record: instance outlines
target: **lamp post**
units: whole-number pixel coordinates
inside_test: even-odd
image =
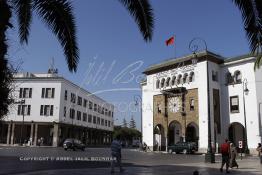
[[[136,95],[134,96],[135,106],[138,106],[139,104],[139,100],[140,102],[140,113],[141,117],[140,115],[141,119],[141,144],[143,141],[143,129],[142,114],[142,99],[140,95]]]
[[[249,91],[247,87],[247,80],[246,77],[243,81],[242,85],[243,91],[243,101],[244,117],[245,133],[245,153],[248,154],[249,154],[249,151],[247,137],[247,130],[246,119],[246,115],[245,100],[245,95],[248,95]]]
[[[21,100],[13,103],[16,104],[20,104],[21,105],[22,113],[22,117],[23,115],[22,120],[22,125],[20,131],[20,145],[22,145],[22,142],[23,138],[22,140],[23,133],[24,119],[24,114],[25,104],[24,106],[25,102],[25,99]]]

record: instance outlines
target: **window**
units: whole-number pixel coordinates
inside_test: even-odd
[[[20,88],[19,98],[32,98],[32,88]]]
[[[238,96],[233,96],[231,97],[230,98],[230,109],[231,113],[239,113],[239,100]]]
[[[227,72],[226,75],[226,84],[230,84],[229,85],[234,83],[234,80],[230,72]]]
[[[109,111],[108,114],[109,117],[111,117],[111,111]]]
[[[161,112],[161,105],[159,104],[157,104],[157,111],[159,115]]]
[[[87,107],[87,101],[88,100],[84,99],[84,103],[83,106],[86,107]]]
[[[54,98],[55,94],[55,88],[42,88],[42,98]]]
[[[194,82],[195,78],[195,76],[194,72],[190,72],[189,78],[189,82]]]
[[[103,106],[102,110],[102,114],[104,114],[104,112],[105,108]]]
[[[40,115],[43,116],[53,116],[53,105],[41,105],[40,110]]]
[[[194,111],[194,99],[190,99],[190,111]]]
[[[93,106],[93,104],[90,100],[89,102],[89,109],[92,110]]]
[[[105,120],[105,126],[107,126],[107,122],[109,121]]]
[[[80,97],[78,96],[77,104],[81,106],[82,106],[82,97]]]
[[[98,105],[98,113],[101,113],[101,107],[102,106]]]
[[[167,88],[170,84],[170,77],[168,77],[166,81],[166,86]]]
[[[186,72],[183,76],[183,83],[188,83],[188,74]]]
[[[66,111],[67,113],[66,108],[66,107],[64,107],[64,117],[66,117]]]
[[[93,123],[96,124],[96,116],[93,116]]]
[[[234,77],[235,83],[241,83],[242,81],[242,77],[241,72],[237,70],[236,72],[235,70]]]
[[[85,121],[86,123],[87,119],[87,114],[85,113],[83,113],[83,121]]]
[[[156,89],[159,89],[160,87],[160,80],[157,80],[156,83]]]
[[[26,115],[30,115],[31,109],[31,105],[18,105],[18,111],[17,115],[24,115],[22,114]]]
[[[92,115],[89,114],[88,117],[88,122],[91,123],[92,123]]]
[[[107,117],[108,113],[108,109],[105,109],[105,114]]]
[[[108,127],[112,126],[111,125],[111,122],[109,120],[108,122]]]
[[[100,117],[97,117],[97,124],[101,125],[100,124]]]
[[[71,102],[74,103],[75,103],[76,99],[76,95],[73,93],[71,93]]]
[[[112,112],[112,119],[114,115],[114,112]]]
[[[66,102],[67,100],[67,90],[65,90],[64,99]]]
[[[217,83],[218,79],[218,72],[217,71],[213,71],[212,69],[212,81],[216,81]]]
[[[97,111],[97,104],[94,104],[94,111]]]
[[[177,80],[177,84],[180,84],[181,82],[182,75],[180,74],[179,73]]]
[[[165,85],[165,81],[164,77],[161,81],[161,87],[162,89]]]
[[[101,119],[101,125],[104,126],[104,119]]]
[[[176,76],[173,76],[172,79],[171,83],[173,87],[175,84],[176,80]]]
[[[70,118],[73,119],[75,118],[75,110],[71,108],[70,111]]]
[[[79,111],[77,111],[77,120],[81,120],[81,112]]]

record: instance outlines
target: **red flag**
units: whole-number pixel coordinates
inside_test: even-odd
[[[172,36],[172,37],[167,40],[166,39],[166,44],[167,46],[170,45],[174,44],[174,36]]]

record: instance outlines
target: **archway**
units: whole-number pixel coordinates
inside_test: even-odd
[[[238,143],[239,141],[243,141],[243,150],[245,146],[244,142],[245,144],[245,130],[244,126],[241,123],[235,122],[231,124],[230,123],[228,135],[229,141],[233,142],[234,143],[236,147],[238,147]]]
[[[181,124],[177,121],[173,121],[169,124],[168,133],[168,145],[172,145],[178,142],[183,140],[182,135],[182,128]]]
[[[166,147],[166,143],[165,136],[164,127],[160,124],[159,124],[155,126],[154,129],[154,148],[153,146],[154,151],[164,151]]]
[[[192,122],[193,123],[189,123],[186,128],[186,141],[189,142],[194,142],[198,144],[199,136],[198,126],[194,123]]]

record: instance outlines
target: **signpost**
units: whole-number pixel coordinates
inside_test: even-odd
[[[240,148],[241,156],[241,161],[242,159],[242,153],[243,145],[243,141],[239,141],[238,144],[239,150]]]

